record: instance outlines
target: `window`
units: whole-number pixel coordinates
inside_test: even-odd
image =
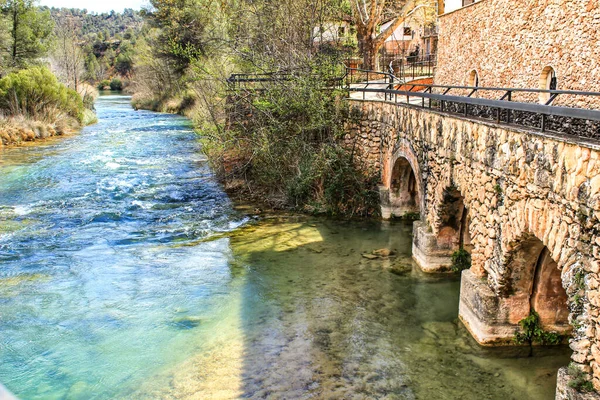
[[[553,67],[547,65],[542,71],[541,76],[540,74],[539,88],[543,90],[557,90],[557,80],[556,73]],[[549,102],[551,95],[550,93],[540,93],[539,97],[539,101],[541,104],[545,104]]]
[[[346,32],[345,33],[345,28],[344,26],[340,26],[339,28],[338,26],[338,37],[342,37],[344,36]]]
[[[476,70],[472,70],[469,74],[467,84],[467,86],[472,87],[478,87],[479,85],[479,79],[478,74]]]
[[[410,36],[412,35],[412,31],[410,27],[404,27],[404,36]]]

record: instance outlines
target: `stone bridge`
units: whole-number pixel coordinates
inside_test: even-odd
[[[424,272],[448,271],[452,254],[461,248],[471,253],[471,268],[462,272],[459,314],[461,321],[481,345],[499,345],[511,343],[520,321],[536,310],[545,329],[569,334],[573,363],[586,373],[596,389],[600,390],[600,262],[600,146],[592,141],[531,131],[453,116],[430,110],[399,105],[383,101],[349,99],[353,118],[346,128],[345,144],[354,149],[356,158],[381,174],[381,212],[385,218],[420,214],[420,219],[414,223],[413,257]],[[556,398],[600,398],[596,393],[583,394],[569,387],[570,376],[561,368]]]

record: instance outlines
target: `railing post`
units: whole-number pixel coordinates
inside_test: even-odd
[[[546,128],[546,114],[542,114],[541,125],[541,131],[544,132],[545,132]]]

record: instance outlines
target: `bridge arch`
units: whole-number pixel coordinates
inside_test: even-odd
[[[510,287],[509,296],[512,306],[512,322],[517,323],[534,311],[538,313],[543,327],[548,330],[563,332],[570,332],[569,317],[568,297],[563,284],[562,272],[557,263],[553,258],[549,250],[539,238],[529,233],[524,233],[508,257],[509,283]]]
[[[425,211],[424,184],[423,185],[421,170],[417,156],[410,143],[406,140],[400,140],[396,145],[394,150],[384,163],[383,179],[384,191],[382,197],[382,213],[386,218],[395,217],[401,217],[410,214],[416,214],[423,215]]]

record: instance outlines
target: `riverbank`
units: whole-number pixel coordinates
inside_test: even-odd
[[[68,88],[57,79],[46,67],[33,67],[8,74],[0,80],[0,147],[9,146],[66,134],[98,121],[93,110],[95,100],[98,94],[96,90],[85,83],[79,85],[78,91]]]
[[[80,127],[71,121],[61,119],[53,123],[33,120],[22,117],[15,117],[13,118],[0,118],[0,148],[4,146],[12,146],[21,144],[24,142],[30,142],[44,139],[56,136],[61,136],[73,132]]]
[[[30,142],[42,140],[53,137],[66,135],[76,132],[85,126],[92,125],[97,122],[97,118],[93,111],[86,109],[84,112],[83,122],[81,123],[71,118],[63,118],[59,119],[54,122],[49,122],[29,119],[22,116],[5,118],[0,117],[0,149],[4,146],[17,146],[25,142]]]
[[[168,99],[156,99],[139,94],[134,95],[132,102],[134,108],[182,114],[192,120],[201,137],[202,150],[226,192],[232,197],[255,202],[260,207],[319,215],[328,215],[352,218],[376,217],[380,214],[378,183],[378,174],[374,168],[355,158],[352,150],[342,141],[344,124],[351,118],[347,105],[342,99],[343,93],[336,91],[322,91],[323,80],[315,79],[313,74],[285,81],[285,87],[279,82],[270,82],[270,86],[259,94],[225,91],[221,100],[210,104],[205,100],[203,104],[192,96],[181,96]]]

